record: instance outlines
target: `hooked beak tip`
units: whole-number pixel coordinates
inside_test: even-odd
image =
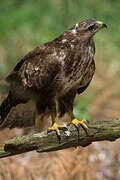
[[[97,21],[98,27],[101,28],[107,28],[107,25],[104,23],[100,21]]]
[[[102,28],[107,28],[107,25],[104,23],[102,23]]]

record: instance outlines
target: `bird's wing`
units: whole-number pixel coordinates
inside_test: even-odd
[[[90,83],[94,74],[95,70],[95,64],[94,60],[93,60],[90,66],[89,70],[83,78],[80,85],[77,90],[77,93],[80,94],[84,91],[86,90]]]
[[[46,47],[42,46],[44,45],[40,46],[31,51],[24,56],[17,64],[14,68],[12,72],[6,77],[6,81],[10,82],[14,80],[16,77],[18,73],[18,72],[22,66],[26,61],[28,61],[33,58],[39,54],[40,54],[40,51]]]
[[[21,86],[26,87],[31,87],[35,88],[44,87],[44,88],[49,86],[49,85],[53,86],[51,85],[53,84],[49,84],[55,80],[56,76],[60,70],[61,67],[56,54],[54,48],[52,48],[46,44],[45,44],[38,47],[37,48],[30,52],[16,65],[11,74],[8,75],[7,80],[7,81],[11,83],[15,81],[19,82]],[[56,84],[57,86],[57,83]]]

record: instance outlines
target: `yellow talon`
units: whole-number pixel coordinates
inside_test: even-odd
[[[80,121],[76,119],[73,119],[71,122],[71,124],[73,124],[78,128],[80,124],[81,126],[85,131],[87,133],[88,128],[86,124],[84,123],[86,122],[88,122],[84,119]]]
[[[58,125],[55,121],[56,114],[53,112],[51,114],[52,122],[52,126],[48,128],[47,133],[51,132],[52,131],[56,131],[56,133],[60,144],[61,137],[60,132],[60,130],[63,130],[66,134],[68,137],[70,132],[69,133],[66,125]]]
[[[88,122],[84,119],[79,122],[79,123],[84,126],[84,127],[88,129],[87,125],[83,122]]]
[[[86,120],[84,119],[80,121],[76,119],[73,119],[71,123],[77,125],[75,126],[79,126],[79,124],[80,124],[86,127],[87,128],[86,124],[83,122],[86,122]]]
[[[65,128],[63,125],[59,125],[55,123],[50,127],[49,126],[48,131],[56,131],[57,135],[60,136],[60,130],[64,130]],[[68,128],[66,128],[66,129],[67,129]]]

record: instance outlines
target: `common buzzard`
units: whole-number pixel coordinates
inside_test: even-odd
[[[50,42],[41,45],[36,48],[30,52],[17,64],[13,70],[6,79],[10,84],[10,88],[9,93],[7,97],[2,103],[0,107],[0,124],[2,124],[12,107],[16,106],[18,104],[22,103],[26,103],[31,100],[35,101],[36,107],[36,115],[40,115],[48,111],[51,116],[52,122],[52,126],[47,129],[51,130],[55,130],[60,139],[60,129],[64,129],[64,126],[57,124],[55,120],[58,113],[60,118],[66,113],[70,114],[71,123],[78,127],[80,124],[86,131],[87,127],[84,120],[79,121],[74,117],[73,113],[73,109],[74,99],[76,95],[81,93],[87,88],[90,83],[95,71],[95,64],[94,60],[95,50],[95,46],[93,38],[96,33],[101,29],[108,26],[100,21],[93,20],[89,19],[91,20],[86,20],[74,25],[73,27],[69,29],[57,38]],[[37,121],[36,120],[36,128],[40,122]]]

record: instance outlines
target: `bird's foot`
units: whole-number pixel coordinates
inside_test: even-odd
[[[59,144],[61,139],[60,130],[62,130],[65,132],[68,131],[67,127],[64,125],[59,125],[55,123],[50,127],[48,128],[47,133],[51,132],[52,131],[56,131],[57,136],[59,140]]]
[[[70,124],[73,124],[77,129],[79,135],[79,127],[82,127],[83,129],[86,133],[88,136],[88,128],[86,124],[84,123],[86,122],[88,122],[84,119],[80,121],[76,119],[73,119]]]

